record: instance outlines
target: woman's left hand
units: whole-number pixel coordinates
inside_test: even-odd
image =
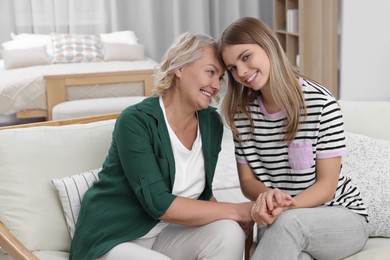
[[[255,222],[260,225],[267,225],[272,224],[277,217],[284,211],[294,206],[295,202],[293,198],[289,195],[280,191],[279,189],[275,188],[260,194],[257,199],[255,204],[252,209],[252,217]]]

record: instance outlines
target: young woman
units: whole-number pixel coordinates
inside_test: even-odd
[[[224,73],[224,69],[216,53],[216,43],[210,37],[185,33],[178,38],[167,52],[156,72],[156,95],[124,110],[118,119],[114,130],[112,143],[97,182],[87,191],[83,199],[70,252],[70,259],[155,259],[216,259],[241,259],[243,254],[245,235],[237,221],[250,221],[253,202],[237,203],[222,203],[212,200],[212,183],[218,156],[220,151],[223,128],[222,122],[216,110],[208,106],[220,89],[220,82]]]
[[[357,188],[341,172],[341,158],[346,151],[342,115],[335,98],[323,87],[317,83],[304,78],[288,61],[280,44],[270,28],[258,19],[246,17],[236,21],[226,28],[218,43],[218,52],[228,72],[228,90],[223,102],[224,117],[234,133],[239,177],[242,190],[246,197],[257,202],[252,212],[253,218],[261,228],[262,237],[251,259],[341,259],[357,252],[363,248],[368,238],[367,221],[367,212]]]

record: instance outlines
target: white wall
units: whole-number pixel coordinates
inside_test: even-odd
[[[349,100],[369,100],[390,101],[390,1],[386,0],[342,0],[341,5],[341,19],[340,72],[340,99]]]

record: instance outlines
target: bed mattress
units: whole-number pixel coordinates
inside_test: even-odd
[[[86,63],[76,63],[54,64],[5,70],[3,61],[0,61],[0,114],[12,113],[25,110],[40,109],[47,110],[45,84],[43,76],[47,75],[66,74],[89,73],[109,72],[135,70],[143,70],[154,69],[156,62],[150,59],[140,61],[117,61]],[[142,83],[122,83],[118,84],[107,84],[110,86],[91,86],[79,88],[75,87],[69,88],[68,99],[70,100],[86,98],[96,98],[132,95],[142,95],[143,91],[143,87]],[[130,89],[127,84],[135,84]]]

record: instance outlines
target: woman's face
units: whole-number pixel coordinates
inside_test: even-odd
[[[268,57],[263,48],[262,48],[257,44],[239,44],[235,45],[228,45],[224,48],[222,52],[222,56],[223,60],[226,65],[227,69],[232,75],[235,80],[239,83],[254,90],[259,90],[268,84],[270,72],[270,62]]]
[[[208,107],[212,99],[219,91],[222,77],[224,73],[224,69],[218,60],[216,52],[212,47],[204,47],[200,58],[191,64],[176,71],[176,75],[178,78],[180,95],[181,101],[194,106],[196,110],[200,109],[204,109]]]

